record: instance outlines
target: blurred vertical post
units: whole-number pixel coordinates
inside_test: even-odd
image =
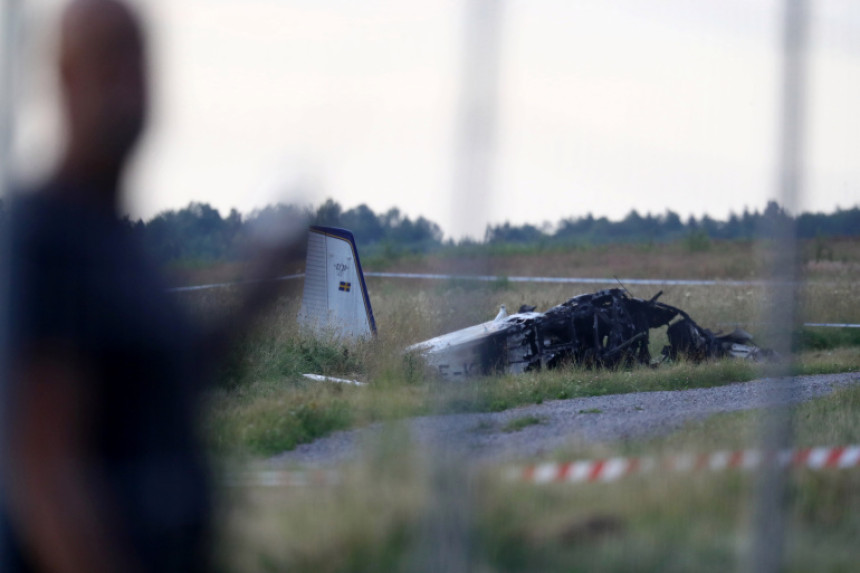
[[[455,127],[453,184],[450,205],[452,210],[453,236],[469,236],[481,240],[483,229],[475,228],[475,221],[485,221],[492,193],[498,93],[500,30],[503,0],[466,0],[463,30],[462,63],[459,100]],[[472,547],[472,482],[468,460],[454,445],[447,443],[445,433],[439,430],[425,459],[433,501],[424,519],[421,536],[410,569],[417,571],[463,573],[476,569]],[[471,269],[477,274],[487,274],[486,265],[480,263]]]
[[[14,130],[15,80],[14,76],[17,42],[17,28],[20,0],[2,0],[2,13],[0,13],[0,75],[0,198],[6,198],[11,182],[12,146]]]
[[[455,145],[453,194],[451,199],[453,234],[470,235],[477,231],[483,233],[483,229],[475,229],[475,220],[482,221],[487,214],[493,189],[493,175],[498,103],[501,31],[503,0],[466,0],[465,7],[463,54]],[[476,236],[479,241],[484,236]]]
[[[0,7],[0,200],[6,200],[11,183],[12,147],[14,128],[14,118],[15,86],[14,77],[15,55],[17,43],[17,29],[19,0],[2,0]],[[0,369],[5,361],[5,338],[3,334],[4,323],[0,323]],[[4,553],[6,549],[0,541],[0,563],[5,563]],[[5,251],[4,246],[5,238],[0,228],[0,252]],[[0,307],[0,321],[5,321],[6,309]],[[5,451],[0,451],[0,465],[6,463]],[[5,425],[0,418],[0,432],[5,431]],[[5,292],[4,285],[0,285],[0,293]],[[0,295],[0,306],[6,298]],[[4,441],[0,435],[0,443]]]
[[[797,263],[797,241],[794,217],[798,211],[802,190],[806,69],[806,51],[808,12],[806,0],[784,0],[782,52],[781,112],[779,134],[779,172],[777,197],[787,215],[774,217],[771,239],[773,243],[768,250],[772,286],[769,293],[768,321],[770,325],[769,339],[773,347],[784,359],[769,369],[768,375],[773,378],[790,376],[793,362],[791,340],[796,320],[799,273]],[[745,570],[761,573],[781,571],[784,562],[786,473],[775,464],[765,464],[756,484],[752,543]],[[765,410],[760,429],[761,448],[768,453],[789,449],[792,440],[790,407],[786,405],[790,388],[786,385],[775,385],[768,402],[775,405]]]

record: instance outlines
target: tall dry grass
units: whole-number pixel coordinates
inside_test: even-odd
[[[407,345],[453,329],[492,319],[501,303],[514,310],[521,304],[536,304],[541,311],[577,294],[601,287],[455,281],[367,280],[379,328],[377,339],[354,344],[310,338],[294,324],[300,301],[300,283],[292,284],[273,310],[242,342],[223,370],[219,387],[210,394],[207,431],[218,454],[238,456],[243,464],[341,429],[382,422],[386,428],[378,443],[367,444],[359,461],[340,467],[340,485],[291,489],[230,489],[224,491],[221,554],[225,569],[239,571],[397,571],[418,569],[433,533],[439,490],[433,482],[428,453],[415,448],[397,420],[425,413],[501,410],[523,404],[588,395],[714,385],[758,376],[756,366],[731,360],[699,365],[683,363],[615,372],[590,371],[572,366],[553,371],[485,378],[461,385],[439,383],[400,351]],[[506,482],[496,467],[460,476],[455,488],[468,494],[453,500],[462,503],[472,571],[723,571],[737,569],[748,538],[751,477],[737,472],[691,479],[659,475],[592,487],[558,486],[539,488]],[[851,570],[857,561],[856,540],[860,535],[860,478],[856,471],[824,474],[794,473],[790,487],[791,516],[788,571]],[[711,450],[749,445],[756,413],[721,415],[662,439],[575,447],[553,454],[564,458]],[[737,324],[756,334],[767,292],[761,287],[722,286],[712,287],[665,287],[661,300],[685,309],[705,328],[730,330]],[[800,291],[800,321],[860,321],[857,252],[844,260],[809,262],[806,272],[816,278]],[[797,408],[798,444],[809,445],[859,442],[860,390],[850,390]],[[696,276],[743,278],[753,263],[735,253],[715,255],[719,245],[704,253],[660,252],[657,267],[645,248],[624,259],[622,250],[611,252],[617,273],[670,276],[709,256],[711,263],[696,266]],[[860,371],[860,350],[852,341],[826,339],[800,354],[799,372]],[[230,289],[181,295],[202,319],[212,319],[235,303]],[[570,260],[499,263],[503,274],[548,274],[546,264],[560,269]],[[299,376],[309,370],[362,380],[370,384],[361,388],[311,382]],[[426,260],[406,262],[401,270],[433,270]],[[649,297],[658,289],[630,288],[636,296]],[[591,257],[589,265],[606,270],[600,258]],[[651,343],[656,354],[663,341],[658,334]]]
[[[219,388],[211,394],[208,433],[217,451],[242,451],[258,455],[270,455],[335,431],[389,419],[425,414],[434,411],[493,411],[546,400],[600,394],[699,387],[752,379],[759,375],[756,365],[732,360],[702,364],[665,364],[656,370],[642,367],[622,372],[591,371],[572,365],[552,371],[484,378],[460,385],[438,383],[415,356],[402,354],[407,345],[448,331],[491,319],[502,302],[512,309],[526,302],[544,309],[579,292],[568,285],[551,285],[384,281],[369,281],[380,335],[375,339],[347,344],[334,340],[321,340],[300,331],[295,320],[300,302],[298,292],[287,293],[255,331],[243,339],[221,369]],[[714,287],[666,287],[662,300],[686,309],[702,326],[727,331],[739,325],[754,333],[765,290],[757,287],[722,286]],[[804,355],[799,368],[805,372],[828,372],[860,368],[860,351],[850,350],[822,355],[838,342],[808,333],[805,339],[820,353]],[[202,316],[211,316],[210,306],[230,307],[230,292],[205,291],[196,309]],[[368,387],[358,388],[309,381],[300,375],[307,372],[344,377],[370,383]],[[818,320],[832,320],[844,316],[839,305],[820,305]],[[664,329],[652,333],[651,352],[655,357],[667,342]],[[809,285],[809,298],[816,301],[816,285]],[[860,294],[852,285],[845,285],[851,297]],[[653,291],[633,292],[650,297]]]
[[[539,245],[517,245],[497,247],[453,249],[444,253],[402,255],[394,258],[382,256],[364,259],[364,271],[386,271],[468,274],[490,274],[514,276],[613,277],[681,279],[726,279],[743,280],[767,278],[769,269],[765,262],[766,249],[773,247],[761,242],[708,240],[702,246],[689,242],[554,246],[550,249]],[[797,259],[806,277],[816,280],[860,275],[860,238],[820,238],[800,241]],[[240,280],[248,276],[252,268],[241,261],[207,264],[176,264],[168,268],[172,283],[177,286],[226,282]],[[282,270],[284,274],[302,273],[303,267],[300,262]]]

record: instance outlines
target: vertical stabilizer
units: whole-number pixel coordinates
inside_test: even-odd
[[[365,337],[376,333],[376,327],[358,253],[353,234],[347,230],[329,227],[311,226],[309,232],[303,298],[298,323],[321,335],[331,335],[349,338]]]

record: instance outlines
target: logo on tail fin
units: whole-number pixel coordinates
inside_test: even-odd
[[[323,336],[335,335],[350,338],[359,338],[375,334],[376,327],[354,237],[350,231],[336,228],[313,226],[309,230],[304,289],[299,321],[304,326]],[[351,296],[341,296],[340,293],[349,293]]]

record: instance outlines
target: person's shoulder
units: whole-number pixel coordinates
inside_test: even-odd
[[[107,209],[100,209],[94,205],[75,198],[84,195],[75,191],[74,183],[57,178],[53,178],[33,185],[20,188],[12,193],[9,205],[9,219],[13,226],[36,230],[49,229],[64,229],[70,231],[78,227],[83,234],[98,233],[120,225],[117,217]]]
[[[120,248],[123,239],[115,230],[117,224],[110,216],[95,211],[68,199],[61,186],[63,182],[50,181],[16,192],[11,198],[7,217],[8,225],[7,237],[13,254],[25,258],[50,259],[57,262],[68,260],[80,262],[93,256],[91,252],[95,247],[108,248]]]
[[[60,232],[60,228],[65,226],[66,217],[63,216],[63,210],[54,198],[47,184],[34,187],[15,189],[9,198],[7,218],[10,235],[13,245],[21,241],[30,242],[52,232]]]
[[[58,183],[52,180],[48,180],[37,183],[15,187],[11,191],[8,203],[8,212],[12,221],[22,217],[28,218],[33,217],[51,217],[59,215],[63,211],[62,206],[58,200]]]

